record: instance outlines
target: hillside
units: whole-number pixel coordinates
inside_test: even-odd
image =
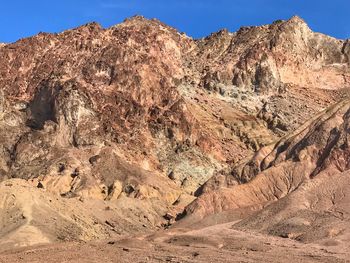
[[[4,250],[24,246],[58,242],[104,240],[130,234],[140,235],[167,228],[183,227],[193,229],[241,220],[232,227],[237,231],[249,231],[323,244],[333,242],[342,247],[347,241],[347,194],[348,147],[347,143],[350,77],[350,41],[337,39],[315,32],[299,17],[262,26],[244,27],[233,33],[222,30],[202,39],[193,39],[155,19],[149,20],[137,15],[107,29],[92,23],[56,34],[43,33],[5,45],[0,44],[0,209],[0,243]]]

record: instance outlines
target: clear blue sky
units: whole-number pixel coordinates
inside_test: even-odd
[[[84,24],[95,20],[106,27],[119,23],[127,17],[138,14],[151,18],[155,17],[185,33],[196,38],[207,35],[222,28],[226,28],[235,32],[240,26],[257,25],[269,23],[277,19],[286,19],[294,15],[298,15],[305,19],[313,30],[331,35],[338,38],[350,38],[350,0],[2,0],[0,15],[0,42],[12,42],[18,39],[36,34],[41,31],[48,32],[58,32]]]

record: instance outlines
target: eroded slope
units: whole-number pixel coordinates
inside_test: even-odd
[[[270,144],[292,131],[311,116],[344,96],[349,85],[349,41],[338,40],[311,31],[302,19],[298,17],[264,26],[244,28],[235,33],[221,31],[201,40],[194,40],[155,19],[149,20],[139,16],[107,29],[93,23],[57,34],[42,34],[10,44],[0,46],[0,181],[6,182],[12,178],[20,178],[26,181],[32,196],[41,195],[43,190],[57,199],[59,203],[72,202],[81,205],[82,214],[88,213],[91,202],[99,202],[98,207],[115,207],[107,221],[102,219],[97,225],[106,230],[107,234],[153,230],[166,226],[202,191],[201,186],[219,171],[229,171],[243,159],[262,147]],[[228,203],[241,207],[252,205],[260,207],[287,194],[297,186],[294,182],[289,188],[282,185],[279,191],[272,189],[273,194],[251,197],[251,190],[244,190],[239,197],[227,190]],[[221,202],[221,191],[212,193],[219,204],[199,212],[200,216],[226,209],[226,202]],[[257,175],[248,171],[229,179],[229,185],[248,181]],[[303,181],[314,163],[292,168],[302,172],[295,180]],[[48,237],[50,242],[57,241],[57,232]],[[255,179],[268,186],[268,179]],[[104,238],[105,232],[98,233],[93,237]],[[0,239],[6,240],[7,232],[1,234]],[[5,191],[16,191],[16,186]],[[47,218],[52,213],[47,209]]]

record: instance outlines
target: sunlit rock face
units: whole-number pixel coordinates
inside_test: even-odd
[[[348,251],[347,246],[349,235],[349,218],[350,211],[347,204],[349,200],[350,166],[349,159],[350,151],[349,144],[350,100],[343,100],[317,115],[295,131],[283,138],[275,144],[261,148],[253,157],[248,159],[225,174],[218,174],[210,179],[201,189],[199,197],[185,209],[183,224],[193,225],[214,215],[217,221],[236,221],[232,228],[242,231],[253,231],[295,240],[307,243],[316,243],[321,245],[334,244],[334,249]]]
[[[39,187],[29,196],[45,191],[63,201],[57,207],[66,206],[67,199],[82,203],[82,209],[91,208],[93,200],[100,209],[106,201],[119,212],[111,217],[112,221],[131,219],[125,224],[112,223],[117,231],[141,231],[163,227],[169,220],[168,212],[175,218],[201,191],[201,186],[220,171],[226,173],[255,151],[276,141],[296,129],[313,115],[345,96],[350,85],[350,43],[312,32],[303,20],[297,17],[258,27],[245,27],[234,33],[222,30],[206,38],[195,40],[156,20],[150,20],[136,16],[106,30],[95,22],[57,34],[42,34],[10,44],[0,44],[0,180],[23,179],[18,187]],[[109,233],[109,229],[81,227],[76,221],[73,226],[81,229],[71,239],[92,239]],[[245,173],[238,178],[240,183],[250,180],[255,174]],[[50,233],[43,239],[53,241],[56,232]],[[95,215],[97,224],[104,224],[104,220]]]

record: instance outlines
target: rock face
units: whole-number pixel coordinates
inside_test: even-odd
[[[194,40],[155,19],[151,20],[136,16],[105,30],[95,22],[57,34],[41,34],[12,44],[0,45],[0,181],[22,178],[21,184],[37,188],[31,195],[41,195],[43,191],[57,198],[60,207],[70,200],[83,203],[81,214],[89,214],[83,209],[89,209],[98,201],[98,209],[109,206],[120,212],[110,215],[108,224],[102,219],[95,222],[99,231],[94,237],[104,237],[114,232],[138,232],[162,227],[175,217],[203,191],[201,198],[186,209],[190,213],[199,213],[203,216],[217,211],[217,205],[203,211],[200,204],[214,179],[201,187],[210,178],[219,172],[226,173],[255,151],[294,131],[313,115],[345,96],[350,85],[350,42],[339,40],[311,31],[303,20],[297,17],[263,26],[244,28],[233,34],[223,30],[199,40]],[[254,164],[255,159],[245,166],[234,167],[233,177],[225,177],[224,181],[229,185],[241,184],[249,181],[264,169],[286,160],[281,157],[273,163],[272,156],[262,166]],[[299,184],[267,196],[253,198],[249,204],[259,206],[286,195]],[[89,230],[88,222],[75,220],[81,234]],[[43,228],[45,240],[52,241],[57,240],[57,232],[48,232]],[[296,176],[301,183],[308,175],[309,170],[300,165],[303,173]],[[306,167],[315,169],[321,164],[313,162]],[[121,219],[126,220],[125,225],[115,224]],[[81,239],[81,235],[75,235],[74,239]],[[221,197],[221,190],[214,194]],[[5,237],[0,231],[0,240]],[[264,147],[259,153],[267,151]]]
[[[254,155],[254,157],[234,168],[229,175],[218,175],[209,180],[203,188],[202,193],[198,199],[187,207],[187,221],[196,220],[212,214],[231,214],[230,221],[234,218],[246,218],[233,226],[237,229],[260,231],[263,233],[296,239],[305,242],[317,242],[324,245],[331,244],[346,248],[350,235],[348,231],[350,210],[347,204],[350,189],[349,162],[349,148],[350,100],[344,100],[333,106],[299,128],[293,133],[285,137],[273,146],[264,147]],[[251,215],[253,211],[258,211]]]

